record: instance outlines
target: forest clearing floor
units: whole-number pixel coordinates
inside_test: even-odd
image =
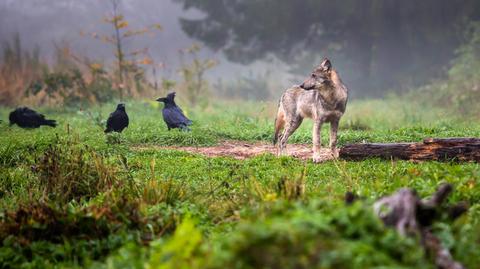
[[[133,150],[138,151],[142,151],[154,149],[163,150],[176,150],[199,154],[210,157],[230,157],[241,160],[267,153],[276,154],[276,147],[270,143],[260,142],[252,142],[229,140],[225,140],[214,146],[199,147],[189,146],[169,146],[147,145],[139,145],[132,147]],[[299,159],[306,160],[312,158],[312,149],[310,144],[288,144],[286,152],[288,156],[291,156]],[[322,161],[327,161],[333,159],[333,156],[329,148],[322,148],[321,153]]]

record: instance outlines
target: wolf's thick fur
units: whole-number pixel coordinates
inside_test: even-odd
[[[287,143],[288,139],[300,125],[305,117],[312,118],[314,122],[313,131],[313,162],[320,162],[321,134],[321,127],[323,123],[330,122],[330,147],[335,155],[336,153],[337,134],[339,121],[345,111],[348,97],[348,91],[346,87],[342,82],[337,72],[333,69],[329,60],[325,59],[313,72],[309,78],[300,86],[294,86],[286,90],[280,100],[275,124],[274,145],[278,142],[278,154],[283,154]]]

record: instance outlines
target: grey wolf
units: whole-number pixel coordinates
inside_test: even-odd
[[[56,127],[57,124],[55,120],[51,120],[45,119],[45,116],[27,107],[19,107],[10,113],[9,116],[10,125],[16,124],[20,127],[25,128],[37,128],[43,125],[51,126],[52,127]]]
[[[320,65],[314,69],[310,76],[301,85],[292,87],[286,90],[280,99],[275,124],[275,132],[273,140],[274,145],[278,144],[277,150],[279,155],[284,154],[286,145],[289,138],[301,124],[304,118],[312,118],[314,122],[313,131],[313,161],[317,162],[321,161],[320,157],[321,141],[321,128],[324,122],[330,122],[330,148],[336,156],[337,133],[340,119],[344,113],[346,108],[348,96],[348,90],[341,80],[337,71],[333,68],[331,63],[328,59],[324,59]]]
[[[123,104],[118,104],[116,110],[110,114],[110,115],[107,121],[107,127],[104,132],[107,133],[112,132],[112,131],[121,133],[124,129],[128,127],[129,123],[129,119],[125,109],[125,105]]]
[[[175,128],[179,128],[182,130],[189,130],[188,126],[192,124],[192,121],[187,118],[184,114],[181,108],[177,106],[174,100],[176,93],[172,92],[165,97],[157,99],[158,102],[162,102],[165,104],[162,110],[163,119],[167,126],[168,130]]]

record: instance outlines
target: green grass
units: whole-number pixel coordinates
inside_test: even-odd
[[[467,215],[452,223],[439,223],[434,229],[456,258],[472,269],[480,262],[480,165],[473,163],[456,163],[389,161],[374,159],[359,162],[331,161],[320,164],[267,154],[244,160],[228,158],[213,158],[172,150],[135,150],[135,146],[166,145],[212,146],[222,140],[271,141],[276,104],[252,102],[218,102],[206,108],[185,111],[194,122],[191,132],[167,131],[157,103],[133,101],[126,104],[131,124],[121,135],[104,135],[102,124],[116,105],[112,104],[89,108],[89,113],[68,110],[38,109],[59,122],[58,128],[43,127],[36,130],[25,130],[8,126],[8,108],[0,108],[0,168],[0,237],[0,268],[43,267],[142,268],[147,265],[156,268],[276,268],[280,265],[293,268],[433,268],[433,262],[424,254],[416,238],[402,238],[390,229],[385,228],[371,212],[369,205],[376,199],[403,187],[413,187],[423,196],[429,196],[441,182],[454,183],[455,191],[448,202],[467,201],[471,206]],[[435,108],[419,107],[400,99],[352,101],[341,123],[339,143],[419,141],[426,137],[480,136],[480,122],[463,119]],[[292,137],[290,143],[311,143],[311,121],[306,121]],[[353,191],[367,199],[363,202],[347,208],[342,204],[345,191]],[[73,227],[55,240],[38,236],[57,226]],[[23,223],[18,220],[20,209],[29,214]],[[328,129],[327,124],[322,133],[323,144],[327,145]],[[10,229],[25,232],[20,234],[9,233]],[[52,213],[55,218],[44,218]],[[91,225],[93,219],[100,225]]]

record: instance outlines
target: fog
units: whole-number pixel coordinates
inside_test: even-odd
[[[31,49],[36,45],[40,46],[42,53],[45,57],[52,57],[53,49],[53,42],[67,41],[78,54],[100,59],[111,60],[113,56],[110,46],[88,37],[80,35],[81,31],[87,32],[108,33],[112,32],[111,26],[102,22],[102,18],[111,13],[111,5],[108,1],[92,0],[27,0],[23,1],[9,0],[2,0],[0,7],[0,42],[10,41],[15,33],[20,33],[23,44]],[[177,59],[177,50],[190,46],[195,41],[182,32],[178,20],[179,16],[195,17],[195,12],[184,12],[178,4],[167,1],[135,0],[137,1],[124,1],[120,9],[133,27],[141,27],[155,23],[160,23],[164,30],[151,37],[142,37],[134,39],[127,45],[131,48],[148,46],[153,57],[158,61],[166,64],[168,70],[174,70]],[[207,50],[205,55],[219,57],[214,53]]]
[[[297,83],[324,57],[330,57],[354,96],[382,97],[388,91],[402,91],[425,84],[434,79],[444,76],[455,55],[455,50],[463,41],[463,31],[467,21],[477,19],[480,12],[475,1],[427,1],[419,6],[413,1],[389,1],[377,6],[371,1],[360,6],[345,2],[331,3],[327,1],[312,3],[305,1],[251,1],[123,0],[119,9],[133,28],[160,23],[164,30],[151,36],[144,36],[132,39],[126,44],[129,49],[147,47],[155,62],[164,64],[161,76],[176,76],[179,62],[178,51],[196,42],[203,45],[200,57],[216,59],[220,64],[207,73],[207,77],[214,82],[220,79],[224,81],[233,80],[242,74],[269,72],[269,78],[276,80],[284,87]],[[102,18],[111,12],[111,2],[106,0],[0,0],[0,43],[10,42],[15,33],[20,33],[23,48],[30,49],[37,45],[41,47],[41,56],[47,60],[52,59],[55,43],[67,42],[77,54],[109,62],[113,61],[113,53],[110,46],[86,36],[80,35],[81,31],[91,33],[112,33],[111,25],[102,22]],[[312,7],[318,7],[318,11],[312,11]]]

